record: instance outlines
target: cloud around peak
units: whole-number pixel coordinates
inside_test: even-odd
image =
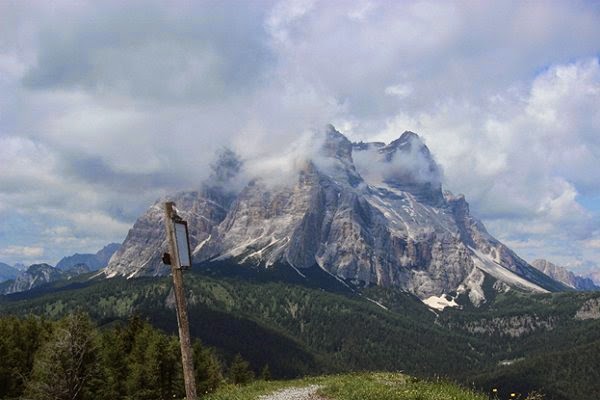
[[[585,1],[537,3],[499,1],[450,3],[427,1],[379,2],[317,2],[303,0],[252,2],[154,2],[50,3],[6,2],[0,4],[0,198],[0,250],[12,246],[42,246],[50,262],[66,253],[92,251],[107,242],[121,240],[136,215],[155,199],[175,190],[197,187],[209,174],[214,153],[225,145],[237,151],[251,170],[267,163],[283,171],[294,169],[294,161],[310,144],[310,133],[331,122],[353,141],[392,141],[407,129],[420,133],[443,170],[443,184],[451,190],[465,193],[476,215],[483,217],[495,235],[523,246],[523,253],[545,258],[547,252],[560,255],[559,263],[572,258],[599,259],[598,249],[584,245],[598,236],[600,185],[594,172],[600,164],[599,65],[600,9],[596,3]],[[77,215],[104,222],[104,232],[97,226],[78,227]],[[49,236],[62,242],[47,246]]]

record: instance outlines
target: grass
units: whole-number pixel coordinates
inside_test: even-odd
[[[445,381],[434,382],[415,379],[399,373],[355,373],[351,374],[335,375],[289,381],[276,381],[270,382],[258,381],[243,387],[229,385],[206,397],[207,400],[256,400],[262,395],[272,393],[283,388],[294,387],[301,387],[315,384],[321,386],[317,394],[331,400],[488,400],[487,396]]]
[[[206,396],[204,399],[209,400],[255,400],[262,395],[269,394],[284,388],[293,387],[300,387],[307,386],[316,381],[309,378],[305,379],[288,381],[256,381],[248,385],[244,386],[233,385],[229,384],[221,387],[215,392]]]
[[[387,373],[373,373],[369,374],[355,374],[332,377],[319,392],[327,398],[338,400],[487,400],[487,396],[445,381],[434,382],[415,379],[401,374]]]

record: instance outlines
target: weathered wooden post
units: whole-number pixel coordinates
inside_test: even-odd
[[[169,253],[163,256],[163,261],[171,266],[176,304],[176,310],[181,350],[182,362],[186,396],[187,400],[197,400],[196,383],[195,383],[193,359],[187,311],[187,306],[183,284],[183,279],[182,268],[191,268],[191,254],[190,250],[187,226],[187,222],[182,220],[175,211],[173,202],[165,202],[165,222],[169,249]]]

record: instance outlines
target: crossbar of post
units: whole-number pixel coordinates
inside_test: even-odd
[[[183,275],[175,237],[174,222],[176,215],[173,202],[165,202],[165,222],[170,256],[175,298],[176,302],[176,310],[181,350],[182,363],[186,395],[187,400],[197,400],[197,395],[194,372],[193,359],[187,311],[187,307],[183,283]]]

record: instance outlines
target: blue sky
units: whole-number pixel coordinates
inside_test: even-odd
[[[229,145],[250,161],[278,152],[310,130],[332,123],[353,140],[392,140],[408,129],[420,133],[443,168],[445,189],[465,194],[475,215],[483,220],[490,231],[529,261],[540,256],[583,273],[600,266],[600,2],[567,1],[529,2],[513,1],[302,1],[111,2],[63,1],[0,1],[0,262],[56,262],[65,254],[96,251],[109,242],[121,242],[137,216],[157,198],[173,191],[198,187],[217,148]]]

